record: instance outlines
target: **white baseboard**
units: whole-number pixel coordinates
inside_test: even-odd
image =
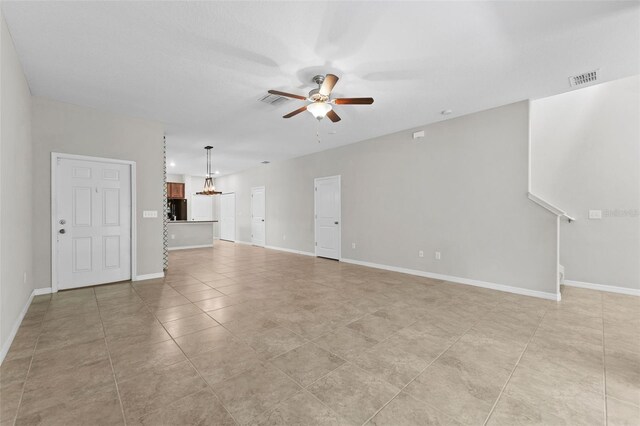
[[[161,273],[156,273],[140,275],[138,275],[131,281],[140,281],[153,279],[164,278],[164,272],[159,272]]]
[[[284,252],[296,254],[308,256],[315,256],[315,253],[308,252],[285,248],[278,247],[274,246],[265,246],[265,248],[273,250],[282,251]]]
[[[235,240],[237,241],[234,241],[234,243],[245,245],[254,245],[250,242],[243,241],[239,240]]]
[[[181,250],[191,249],[206,248],[210,248],[214,246],[213,244],[209,244],[205,245],[200,245],[186,246],[170,247],[169,246],[168,251]]]
[[[424,277],[452,282],[495,290],[528,296],[541,298],[556,301],[560,301],[560,295],[558,294],[520,288],[506,285],[487,282],[466,278],[452,276],[423,271],[368,262],[343,258],[342,262],[397,272]]]
[[[28,310],[33,299],[36,294],[36,290],[33,290],[28,299],[21,312],[19,316],[15,322],[7,339],[8,340],[4,342],[0,351],[0,366],[5,358],[18,331],[19,328]]]
[[[52,293],[52,289],[51,287],[48,287],[44,288],[38,288],[34,290],[34,294],[35,296],[47,294],[51,294]]]
[[[569,286],[601,291],[628,295],[635,296],[640,296],[640,289],[634,289],[623,287],[600,284],[568,280],[564,279],[564,285]]]

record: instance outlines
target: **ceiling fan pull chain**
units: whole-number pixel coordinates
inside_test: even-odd
[[[317,120],[317,130],[316,134],[317,138],[317,142],[320,143],[321,141],[319,133],[320,124],[320,120]]]

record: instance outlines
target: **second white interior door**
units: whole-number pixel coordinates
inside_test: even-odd
[[[251,189],[251,244],[259,246],[265,246],[265,241],[265,187],[257,187]]]
[[[341,205],[340,182],[340,176],[331,176],[333,177],[315,178],[315,254],[318,256],[339,260],[341,256]]]
[[[220,237],[222,240],[235,241],[235,193],[222,194],[220,200],[221,201],[220,210]]]

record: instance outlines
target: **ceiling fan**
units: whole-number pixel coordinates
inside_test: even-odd
[[[327,74],[326,76],[320,75],[313,76],[313,80],[319,87],[310,91],[308,97],[269,89],[268,93],[272,94],[312,102],[302,107],[283,116],[283,118],[290,118],[306,110],[310,112],[316,119],[320,120],[326,116],[333,122],[339,122],[341,119],[333,109],[332,105],[346,105],[350,104],[361,105],[368,105],[374,102],[373,98],[342,98],[330,99],[331,92],[338,80],[338,77],[332,74]]]

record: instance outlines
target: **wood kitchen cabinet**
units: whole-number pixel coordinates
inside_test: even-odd
[[[167,197],[170,199],[183,199],[185,198],[185,194],[184,183],[171,182],[167,182]]]

